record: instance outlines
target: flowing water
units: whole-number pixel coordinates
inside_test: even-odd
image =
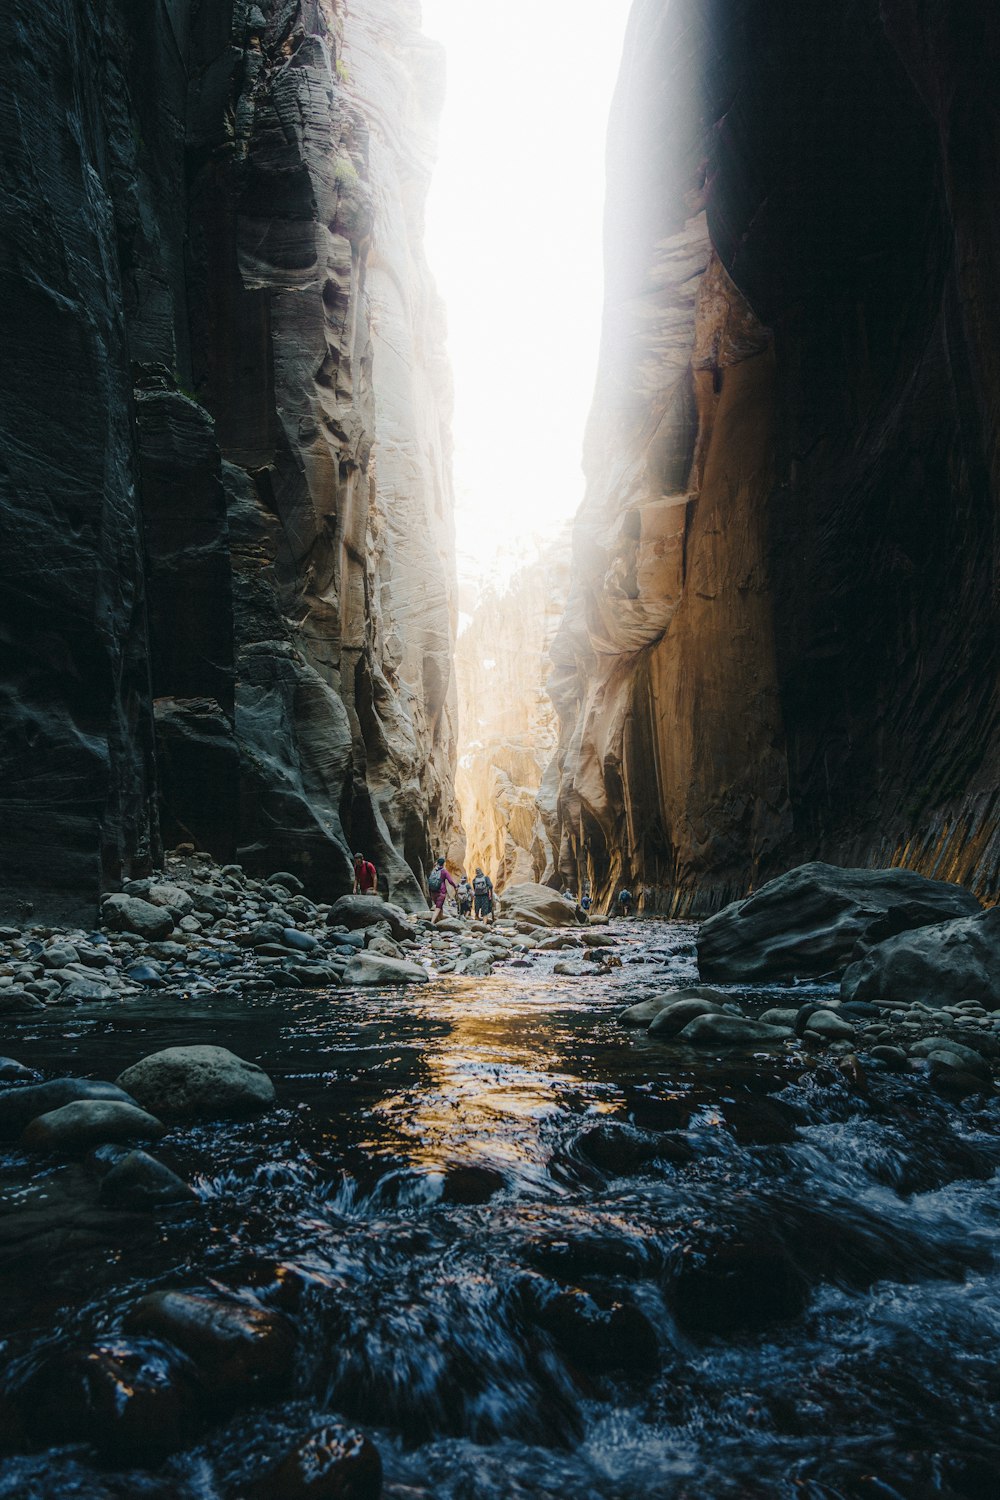
[[[473,1500],[483,1497],[851,1497],[1000,1494],[1000,1115],[994,1105],[944,1103],[922,1078],[855,1072],[785,1052],[706,1059],[619,1027],[620,1006],[695,977],[690,926],[648,922],[627,925],[622,967],[581,979],[553,975],[554,954],[482,980],[443,979],[413,992],[280,995],[180,1009],[163,999],[27,1019],[9,1037],[5,1049],[49,1076],[73,1072],[108,1078],[160,1046],[213,1041],[261,1063],[276,1082],[280,1106],[256,1121],[175,1128],[155,1152],[197,1186],[198,1203],[166,1211],[110,1244],[99,1232],[52,1239],[3,1274],[3,1358],[12,1384],[53,1348],[115,1339],[128,1306],[152,1286],[236,1292],[288,1313],[298,1332],[295,1386],[285,1399],[231,1413],[152,1474],[100,1461],[84,1446],[10,1456],[0,1464],[0,1497],[229,1497],[331,1413],[365,1429],[382,1453],[386,1497]],[[85,1167],[34,1163],[7,1147],[0,1182],[7,1205],[79,1191]],[[759,1010],[775,1002],[775,991],[742,992]]]

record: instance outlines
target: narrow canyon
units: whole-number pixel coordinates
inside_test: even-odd
[[[993,0],[631,0],[621,62],[611,5],[544,0],[565,23],[544,99],[522,86],[543,0],[510,0],[502,16],[468,1],[350,0],[8,0],[0,9],[0,525],[0,1500],[989,1500],[1000,1465],[1000,342],[1000,14]],[[604,163],[604,294],[580,489],[548,493],[527,438],[554,443],[556,400],[533,404],[511,378],[485,463],[538,519],[537,539],[508,534],[472,568],[463,553],[460,350],[430,255],[452,50],[432,32],[450,19],[510,85],[500,156],[532,125],[532,151],[503,193],[502,275],[476,268],[503,311],[518,370],[549,370],[553,341],[525,310],[546,234],[525,188],[547,183],[564,104],[586,92],[565,59],[584,30],[617,73]],[[482,229],[463,201],[451,231],[470,260]],[[561,246],[567,284],[582,246]]]

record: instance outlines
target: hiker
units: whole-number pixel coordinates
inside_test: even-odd
[[[478,866],[472,884],[476,919],[486,920],[493,917],[494,908],[493,893],[493,882]]]
[[[579,906],[585,913],[589,913],[592,903],[591,891],[589,883],[585,885],[583,893],[580,899]]]
[[[467,918],[471,915],[473,902],[473,890],[464,871],[456,890],[457,909],[459,917]]]
[[[443,912],[448,892],[448,885],[457,890],[456,882],[446,869],[444,856],[440,856],[437,861],[428,878],[428,887],[434,907],[432,918],[432,924],[436,924],[440,919]]]
[[[619,914],[623,917],[631,917],[633,908],[633,898],[631,893],[628,889],[624,888],[619,892],[617,900],[618,902]]]
[[[366,860],[363,854],[359,852],[354,855],[354,877],[353,894],[377,894],[377,874],[374,864]]]

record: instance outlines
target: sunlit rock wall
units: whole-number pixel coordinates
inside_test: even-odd
[[[707,910],[803,857],[911,865],[996,895],[1000,887],[998,767],[998,398],[1000,394],[1000,234],[992,211],[1000,175],[993,67],[1000,43],[1000,20],[985,0],[786,7],[763,0],[635,0],[609,137],[605,330],[586,455],[588,493],[576,525],[571,599],[552,653],[560,724],[558,810],[561,872],[574,882],[586,872],[605,895],[624,879],[660,909]]]
[[[5,522],[0,748],[0,903],[8,914],[93,911],[99,891],[156,860],[161,840],[188,839],[259,869],[293,868],[316,895],[347,889],[353,845],[375,858],[396,898],[415,902],[429,853],[453,828],[454,713],[448,390],[440,320],[419,244],[441,75],[440,56],[419,34],[417,6],[400,0],[347,5],[337,0],[153,0],[147,5],[59,0],[43,12],[13,0],[0,19],[8,66],[0,109],[5,145],[0,191],[0,279],[6,310],[0,510]]]
[[[456,784],[467,840],[466,866],[470,874],[478,864],[491,876],[497,888],[526,881],[545,883],[555,873],[554,852],[546,822],[555,809],[546,805],[550,790],[542,784],[557,743],[557,721],[546,687],[550,648],[564,608],[568,583],[568,539],[564,537],[544,550],[537,561],[518,570],[505,589],[487,591],[458,641],[456,656],[462,748]]]

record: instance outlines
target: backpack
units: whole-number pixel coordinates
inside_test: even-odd
[[[431,872],[428,878],[428,887],[431,892],[435,894],[439,892],[441,888],[443,880],[442,868],[436,866]]]
[[[473,881],[473,889],[476,895],[481,895],[486,894],[488,887],[488,882],[486,876],[476,876]]]

